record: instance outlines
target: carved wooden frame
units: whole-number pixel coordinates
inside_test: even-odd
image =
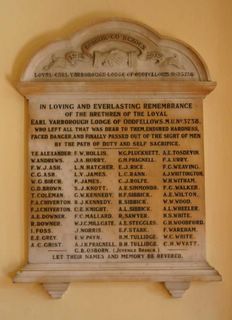
[[[204,97],[214,89],[216,83],[211,81],[206,67],[196,52],[185,45],[173,40],[162,38],[157,34],[145,27],[139,24],[120,20],[115,20],[102,23],[76,34],[71,40],[58,42],[47,47],[39,52],[31,61],[25,71],[18,86],[19,92],[28,100],[33,98],[42,96],[46,97],[55,95],[64,96],[80,96],[86,98],[96,95],[103,97],[113,95],[130,97],[135,95],[142,98],[169,98],[174,96],[176,98],[190,98],[202,101]],[[142,33],[149,38],[154,37],[158,43],[162,44],[171,45],[180,50],[190,57],[197,71],[196,75],[197,79],[189,80],[173,79],[165,80],[161,78],[154,80],[134,79],[125,81],[121,79],[114,81],[111,79],[107,81],[99,81],[95,79],[90,81],[55,81],[55,79],[48,79],[42,82],[33,78],[34,71],[41,65],[41,61],[46,61],[53,51],[63,47],[69,46],[70,42],[78,43],[82,36],[95,28],[102,30],[106,27],[110,27],[131,28]],[[188,288],[191,281],[220,281],[221,277],[217,271],[213,268],[205,260],[197,262],[140,263],[101,263],[97,264],[85,263],[74,264],[62,263],[57,264],[53,263],[45,264],[29,263],[15,276],[14,282],[23,282],[28,283],[35,282],[43,284],[44,287],[53,298],[60,298],[67,289],[70,283],[75,281],[90,280],[115,280],[119,281],[126,280],[148,280],[156,282],[164,282],[165,286],[172,296],[176,298],[180,298]]]

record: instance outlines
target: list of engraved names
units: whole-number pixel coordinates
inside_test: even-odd
[[[30,160],[29,167],[31,196],[30,197],[30,261],[43,263],[50,262],[58,263],[103,262],[141,262],[176,261],[201,259],[204,254],[203,242],[204,220],[204,195],[202,128],[202,109],[198,99],[186,99],[114,98],[88,99],[56,97],[30,101],[30,135],[29,150]]]

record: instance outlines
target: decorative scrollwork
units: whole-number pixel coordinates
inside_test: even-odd
[[[158,51],[151,51],[147,53],[147,60],[151,60],[154,64],[158,64],[162,66],[169,65],[173,66],[179,69],[184,69],[184,67],[180,62],[178,56],[175,54],[174,54],[171,56],[165,56],[162,52]]]
[[[57,68],[65,68],[68,66],[75,66],[80,62],[90,62],[91,60],[91,58],[90,58],[82,53],[82,52],[75,51],[73,50],[74,51],[69,51],[64,54],[65,55],[61,57],[57,57],[54,55],[51,56],[51,59],[48,64],[47,64],[42,68],[47,71],[51,69],[52,67]]]
[[[97,68],[104,67],[110,68],[123,67],[131,67],[135,66],[136,61],[151,61],[153,64],[161,66],[172,66],[179,69],[184,69],[184,66],[180,62],[178,56],[175,54],[169,55],[165,54],[160,51],[156,50],[148,52],[145,57],[141,57],[137,52],[133,51],[126,51],[117,49],[113,49],[108,51],[93,51],[93,54],[91,56],[81,52],[73,50],[65,53],[64,56],[58,57],[52,54],[50,61],[42,68],[47,71],[53,68],[60,68],[73,67],[81,63],[88,63]]]

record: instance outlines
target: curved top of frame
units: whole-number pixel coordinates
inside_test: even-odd
[[[188,45],[182,42],[162,36],[148,27],[133,21],[117,20],[115,19],[95,24],[77,32],[69,39],[52,43],[39,51],[31,60],[27,66],[21,78],[21,81],[33,81],[46,82],[69,81],[73,82],[84,81],[97,81],[105,80],[109,81],[126,80],[166,80],[197,81],[210,81],[210,77],[206,66],[202,59],[197,52]]]

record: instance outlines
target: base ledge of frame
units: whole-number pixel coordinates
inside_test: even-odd
[[[163,282],[166,288],[173,298],[180,298],[189,287],[192,280],[193,281],[221,281],[222,279],[221,275],[212,267],[206,262],[185,263],[168,263],[164,264],[160,263],[140,264],[113,264],[109,263],[101,264],[39,264],[35,263],[26,265],[22,270],[18,271],[13,281],[16,283],[41,283],[52,298],[61,298],[71,282],[82,281],[142,281]]]

